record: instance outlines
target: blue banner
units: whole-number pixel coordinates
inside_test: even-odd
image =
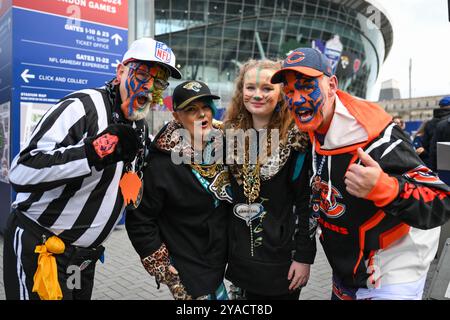
[[[54,103],[59,99],[73,91],[101,86],[115,76],[116,67],[127,48],[127,30],[120,28],[76,20],[54,14],[44,13],[14,7],[13,21],[15,26],[13,39],[14,53],[14,88],[20,88],[20,102]]]
[[[73,91],[101,86],[115,76],[116,68],[128,46],[128,2],[122,1],[116,5],[111,4],[105,5],[103,0],[89,0],[89,6],[76,5],[67,1],[51,0],[0,0],[0,204],[0,231],[4,230],[5,222],[9,214],[11,201],[15,196],[8,182],[9,165],[14,156],[18,153],[45,112],[60,99]]]

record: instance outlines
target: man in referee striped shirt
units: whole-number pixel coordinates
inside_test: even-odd
[[[165,44],[149,38],[144,38],[134,41],[116,70],[116,77],[102,88],[82,90],[65,97],[49,110],[38,124],[25,146],[13,161],[9,175],[10,181],[17,194],[4,236],[4,284],[7,299],[91,299],[96,261],[102,257],[104,249],[101,245],[117,224],[129,197],[128,192],[141,183],[136,173],[142,170],[148,134],[144,119],[151,105],[162,102],[162,92],[167,88],[169,76],[180,79],[181,75],[175,66],[175,55]],[[130,206],[138,206],[138,192],[134,192]]]

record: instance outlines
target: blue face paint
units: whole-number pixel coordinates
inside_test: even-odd
[[[289,108],[293,115],[296,122],[300,129],[307,131],[315,129],[319,125],[323,118],[320,111],[323,105],[325,100],[319,85],[320,78],[314,78],[305,76],[299,73],[290,72],[292,73],[286,73],[284,83],[284,90],[287,100]]]
[[[313,78],[302,76],[301,74],[297,74],[295,78],[295,82],[287,84],[285,81],[285,92],[287,87],[294,87],[295,91],[299,92],[299,95],[295,95],[287,93],[288,101],[290,109],[298,118],[300,122],[305,123],[311,122],[319,110],[323,103],[322,93],[319,86],[319,82],[317,78]],[[312,112],[309,117],[301,116],[303,112]]]
[[[146,103],[139,103],[139,99],[143,97],[147,98],[150,93],[154,96],[155,94],[163,91],[168,85],[166,80],[168,77],[168,71],[165,70],[158,65],[151,66],[144,63],[131,63],[128,65],[129,69],[128,75],[125,81],[125,87],[128,99],[124,101],[121,107],[123,112],[126,117],[130,117],[137,111],[141,111],[146,110]]]
[[[145,96],[151,91],[142,87],[149,81],[148,79],[140,80],[136,75],[137,69],[141,68],[142,63],[132,63],[129,67],[129,71],[127,79],[125,83],[125,87],[127,91],[127,95],[130,99],[127,110],[127,116],[131,116],[136,108],[137,110],[139,106],[136,101],[138,97]]]

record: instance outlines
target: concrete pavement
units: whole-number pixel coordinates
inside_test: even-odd
[[[171,300],[172,298],[167,288],[162,285],[160,289],[156,289],[156,284],[154,280],[143,268],[128,238],[125,230],[122,228],[115,230],[105,244],[106,249],[105,254],[105,263],[97,263],[97,269],[92,299],[97,300]],[[311,269],[311,276],[308,284],[302,291],[300,298],[302,300],[329,300],[331,288],[331,269],[327,261],[320,244],[318,244],[318,251],[315,263]],[[4,300],[5,296],[3,284],[3,239],[0,235],[0,300]],[[436,260],[430,269],[427,285],[429,284],[435,268]]]

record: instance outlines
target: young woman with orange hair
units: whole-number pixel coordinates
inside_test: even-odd
[[[310,238],[309,227],[309,209],[308,205],[310,194],[309,184],[310,170],[309,142],[307,136],[299,131],[294,124],[286,105],[280,85],[270,83],[271,76],[281,67],[280,63],[269,60],[250,60],[243,65],[237,78],[235,92],[230,105],[227,110],[224,122],[227,142],[236,135],[242,137],[240,151],[237,143],[233,143],[234,150],[227,149],[227,164],[231,156],[234,162],[230,165],[233,200],[233,210],[230,227],[229,259],[226,276],[236,286],[243,289],[245,297],[250,300],[265,299],[298,300],[301,287],[307,283],[316,250],[314,237]]]

